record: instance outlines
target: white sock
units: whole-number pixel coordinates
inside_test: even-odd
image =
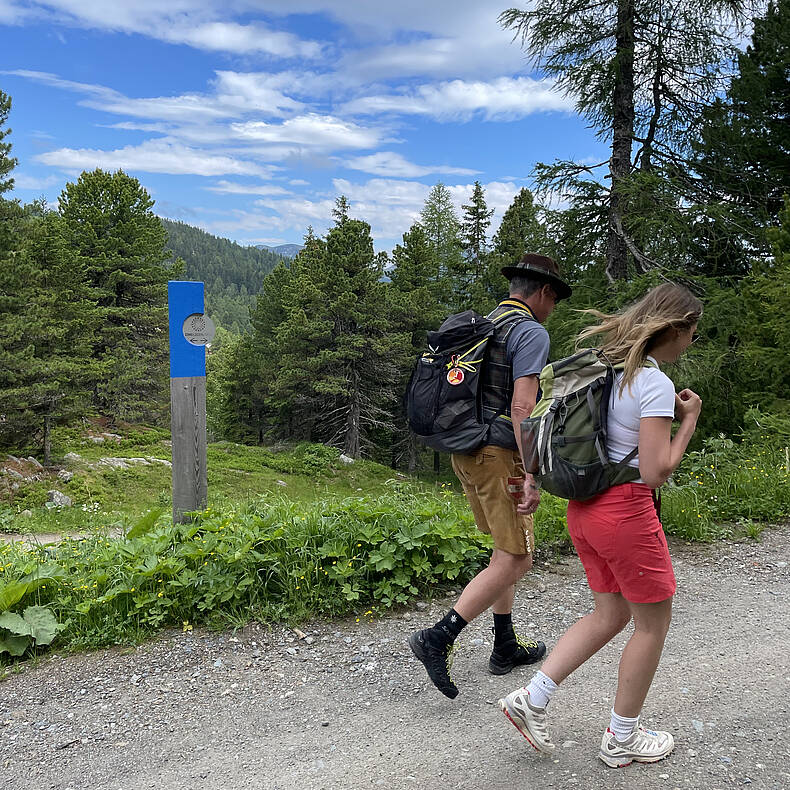
[[[625,741],[632,733],[636,729],[639,720],[639,716],[634,718],[624,717],[617,714],[613,707],[611,710],[611,718],[609,728],[614,734],[616,739],[621,742]]]
[[[537,671],[527,687],[531,704],[535,707],[540,708],[545,708],[549,702],[554,692],[557,690],[558,686],[552,679],[541,671]]]

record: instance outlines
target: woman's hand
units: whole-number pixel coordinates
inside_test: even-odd
[[[675,416],[679,421],[692,420],[696,422],[702,409],[702,400],[696,393],[689,389],[685,389],[675,395]]]

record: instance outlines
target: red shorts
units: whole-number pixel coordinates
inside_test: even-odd
[[[676,590],[676,582],[665,534],[654,507],[651,489],[643,483],[627,483],[612,487],[597,496],[583,502],[569,501],[567,520],[570,536],[585,569],[590,589],[595,592],[608,593],[621,593],[625,599],[633,603],[653,603],[662,601],[673,596]]]

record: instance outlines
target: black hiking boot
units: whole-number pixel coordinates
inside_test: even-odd
[[[458,689],[451,679],[450,670],[452,659],[453,645],[437,638],[430,628],[413,633],[408,640],[409,646],[416,657],[423,663],[430,679],[440,692],[449,698],[454,699],[459,693]]]
[[[509,636],[497,643],[496,639],[489,663],[489,670],[491,674],[502,675],[509,673],[515,666],[532,664],[542,659],[546,652],[546,645],[541,641],[526,641],[511,631]]]

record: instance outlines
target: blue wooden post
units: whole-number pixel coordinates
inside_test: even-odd
[[[185,512],[205,509],[207,497],[206,420],[206,356],[205,345],[213,335],[213,326],[204,312],[204,283],[188,281],[169,281],[168,287],[170,357],[173,522],[185,521]]]

